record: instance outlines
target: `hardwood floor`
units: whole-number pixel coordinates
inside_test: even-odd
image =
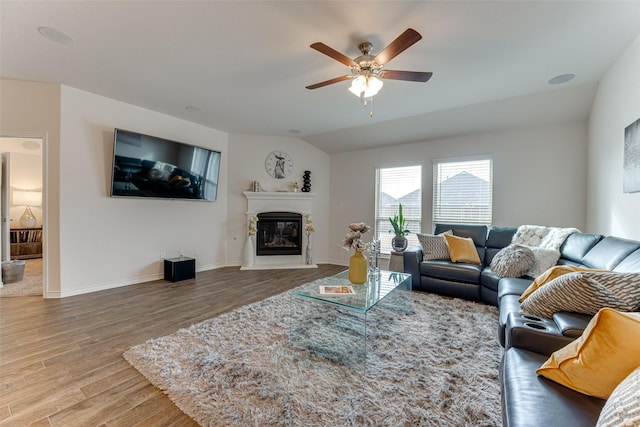
[[[39,297],[0,298],[0,425],[76,426],[188,426],[196,424],[122,358],[124,350],[149,339],[173,333],[178,329],[211,318],[240,306],[261,300],[309,281],[345,270],[344,266],[320,265],[318,269],[240,271],[238,267],[229,267],[198,273],[196,279],[176,283],[157,281],[56,300],[45,300]]]

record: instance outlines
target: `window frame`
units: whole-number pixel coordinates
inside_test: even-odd
[[[394,235],[388,232],[391,227],[388,217],[397,214],[397,206],[392,214],[383,214],[380,207],[381,189],[381,171],[387,169],[414,168],[418,168],[419,173],[418,202],[416,206],[412,206],[408,215],[405,205],[403,203],[403,216],[407,219],[408,228],[412,232],[407,236],[408,244],[408,248],[418,244],[416,233],[421,233],[423,209],[424,164],[420,163],[408,163],[402,164],[375,166],[375,195],[374,218],[374,224],[373,228],[374,238],[379,238],[381,241],[381,254],[385,257],[390,256],[392,250],[390,242]],[[416,207],[419,211],[416,217],[415,211]]]

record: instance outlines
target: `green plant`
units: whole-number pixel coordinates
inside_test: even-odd
[[[409,231],[406,227],[406,220],[403,215],[403,209],[402,204],[399,204],[398,213],[393,218],[389,217],[389,220],[393,228],[393,232],[396,237],[404,237],[410,233],[410,229]],[[391,229],[389,232],[392,233]]]

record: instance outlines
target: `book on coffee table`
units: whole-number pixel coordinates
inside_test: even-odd
[[[336,286],[320,285],[320,295],[351,295],[356,294],[352,286]]]

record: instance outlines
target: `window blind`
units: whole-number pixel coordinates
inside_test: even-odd
[[[433,223],[454,223],[491,224],[492,220],[492,158],[487,158],[476,159],[470,160],[434,160],[433,165],[434,176],[433,185]]]

